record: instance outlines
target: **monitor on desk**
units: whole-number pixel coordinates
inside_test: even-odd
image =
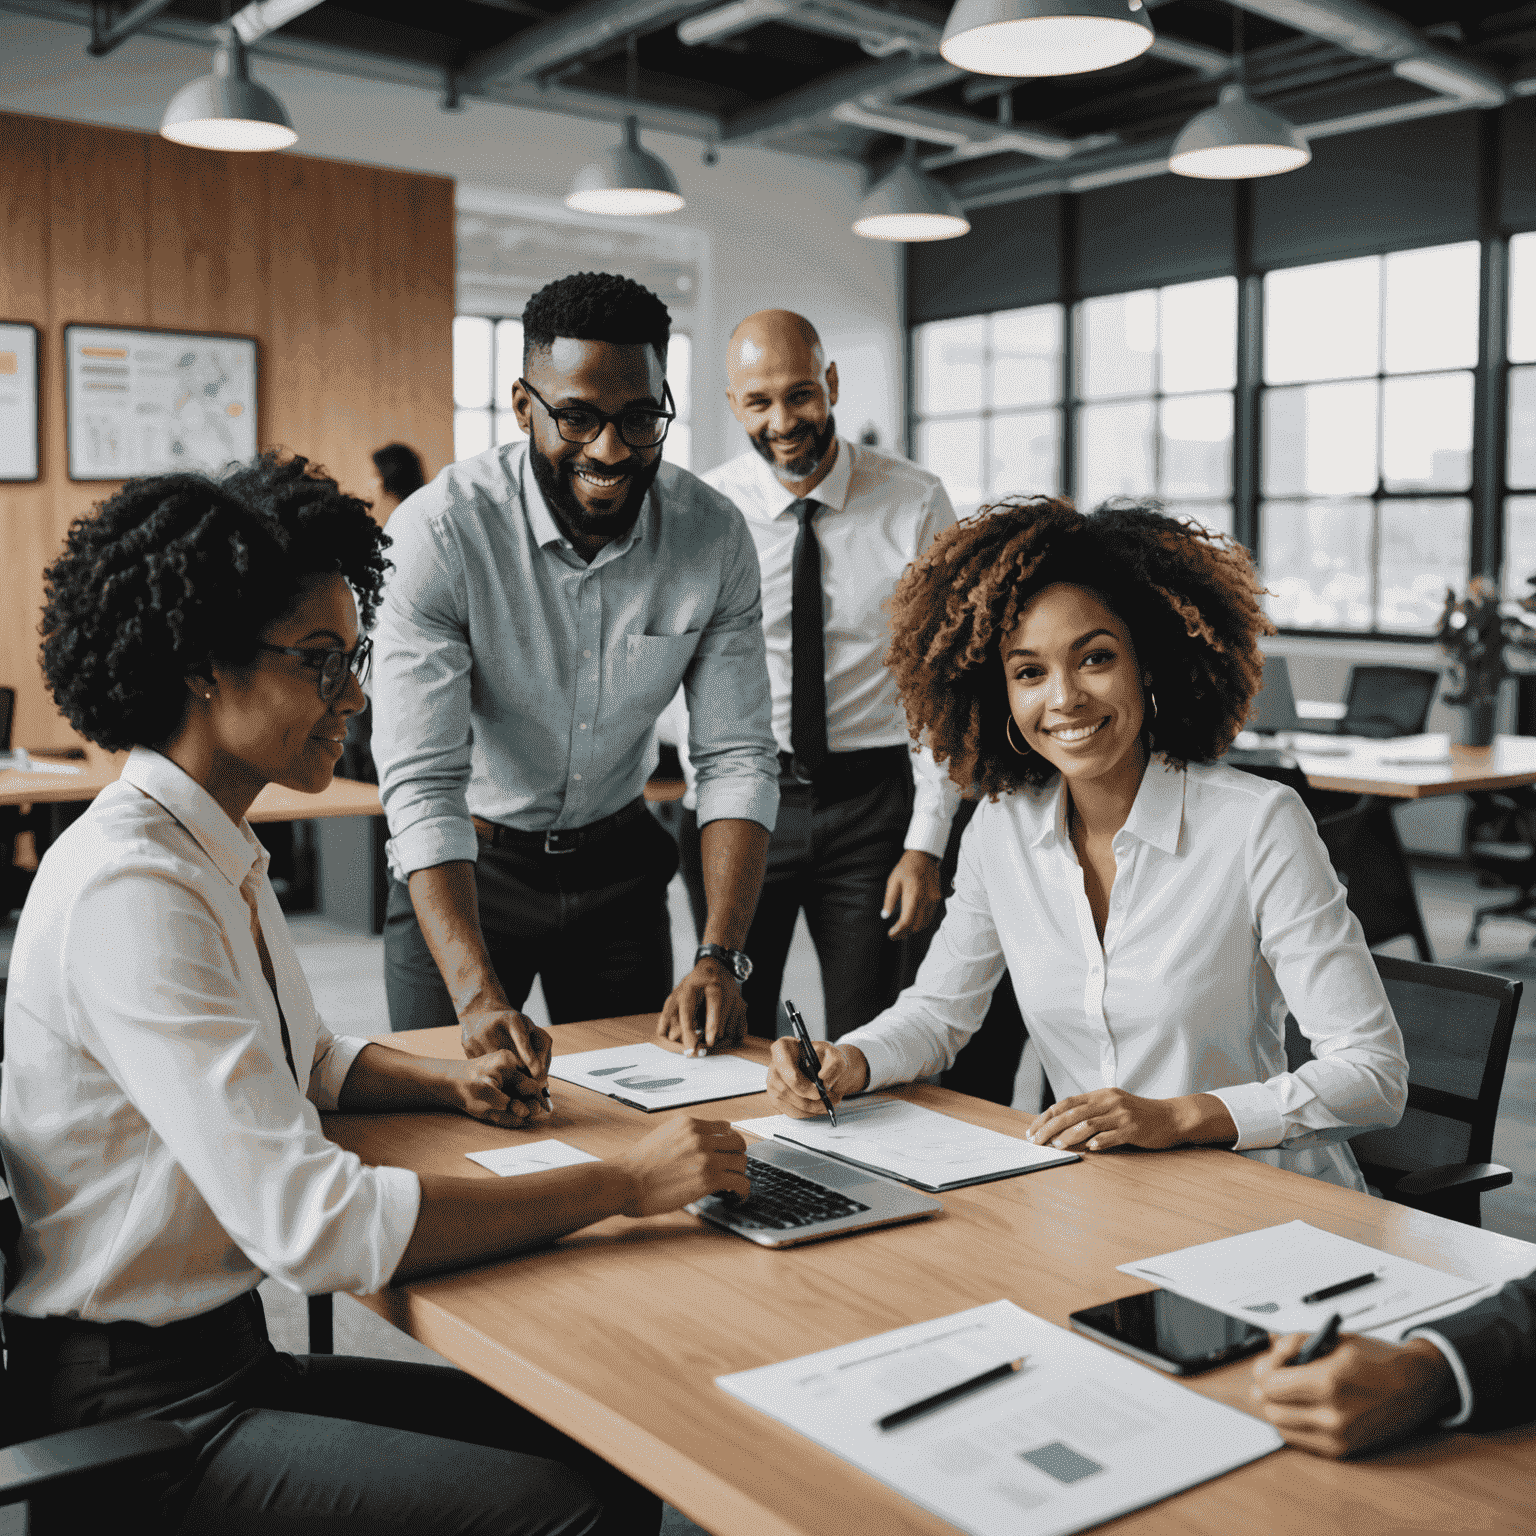
[[[1286,658],[1269,654],[1265,659],[1261,688],[1254,701],[1252,713],[1247,728],[1254,733],[1265,735],[1302,732],[1305,728],[1298,715]]]

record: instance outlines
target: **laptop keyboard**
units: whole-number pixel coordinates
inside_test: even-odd
[[[749,1172],[752,1188],[750,1197],[730,1210],[732,1224],[739,1227],[789,1230],[863,1212],[871,1208],[825,1186],[769,1163],[749,1158]]]

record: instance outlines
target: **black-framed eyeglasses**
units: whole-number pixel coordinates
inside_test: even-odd
[[[259,642],[259,649],[298,658],[304,666],[316,672],[319,696],[323,702],[332,703],[343,691],[349,670],[361,682],[367,677],[372,646],[372,640],[366,637],[351,651],[329,648],[284,647]]]
[[[659,446],[665,439],[669,428],[677,413],[669,385],[663,385],[665,409],[641,406],[628,406],[619,413],[605,414],[588,405],[552,407],[526,379],[518,380],[552,418],[562,439],[572,443],[589,444],[597,440],[610,422],[616,425],[621,439],[628,447],[645,449]]]

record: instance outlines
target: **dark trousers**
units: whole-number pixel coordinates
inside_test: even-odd
[[[537,975],[554,1024],[659,1011],[672,987],[673,961],[666,888],[677,868],[677,844],[647,813],[567,855],[481,846],[475,873],[481,926],[491,962],[513,1008],[522,1008]],[[407,885],[392,880],[385,926],[386,987],[391,1028],[396,1031],[456,1024],[452,1002],[418,924]]]
[[[777,1009],[785,963],[799,912],[804,911],[821,967],[828,1037],[835,1039],[873,1018],[894,1000],[900,986],[903,945],[886,937],[892,920],[880,917],[887,878],[900,857],[911,812],[912,781],[903,750],[895,749],[895,769],[850,797],[828,801],[809,788],[781,778],[778,817],[769,847],[764,884],[745,947],[753,963],[753,974],[743,988],[751,1034],[773,1038],[777,1033]],[[679,836],[684,873],[703,890],[697,819],[688,814]]]
[[[424,1536],[629,1536],[659,1530],[660,1501],[583,1447],[458,1370],[359,1358],[281,1355],[268,1343],[260,1298],[253,1292],[206,1315],[164,1327],[7,1319],[10,1391],[35,1408],[39,1431],[136,1418],[178,1422],[194,1439],[182,1468],[158,1479],[112,1486],[110,1524],[117,1531],[202,1536],[370,1536],[396,1532]],[[34,1504],[32,1529],[40,1535],[87,1530],[107,1513],[98,1504],[89,1516],[60,1502]]]

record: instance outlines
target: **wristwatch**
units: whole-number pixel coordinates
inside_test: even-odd
[[[738,983],[745,983],[752,973],[753,967],[752,962],[746,953],[715,944],[702,944],[696,951],[695,964],[706,957],[719,960],[729,968]]]

